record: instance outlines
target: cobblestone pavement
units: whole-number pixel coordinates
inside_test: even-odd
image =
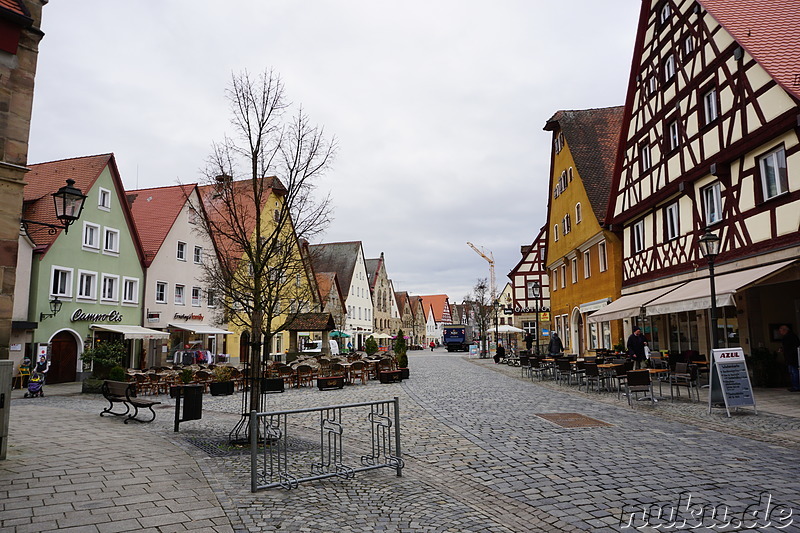
[[[452,355],[411,352],[412,378],[400,384],[369,383],[332,391],[294,390],[268,397],[268,409],[287,409],[399,398],[405,468],[401,478],[388,469],[358,473],[353,479],[315,481],[290,490],[249,491],[249,456],[218,445],[239,417],[240,397],[204,397],[204,420],[184,423],[179,433],[172,433],[173,401],[163,398],[154,424],[124,426],[120,420],[98,417],[104,401],[84,394],[13,401],[10,458],[0,465],[0,489],[0,531],[41,531],[80,526],[82,531],[120,531],[147,528],[164,532],[201,528],[211,531],[420,531],[424,532],[631,531],[657,531],[654,517],[643,521],[642,508],[685,506],[691,497],[689,511],[716,506],[718,516],[725,505],[739,518],[748,506],[755,510],[763,491],[771,496],[772,509],[793,509],[794,519],[786,528],[776,529],[777,521],[760,531],[800,531],[800,418],[768,414],[706,415],[705,404],[659,402],[655,407],[641,402],[631,408],[614,393],[596,394],[522,378],[520,369]],[[564,428],[539,417],[536,413],[577,413],[611,424],[605,427]],[[313,422],[308,420],[296,435],[306,438]],[[364,440],[354,437],[347,445],[356,449]],[[691,513],[684,511],[688,526],[693,525]],[[625,529],[633,512],[637,518]]]

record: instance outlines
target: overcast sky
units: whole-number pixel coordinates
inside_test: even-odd
[[[444,293],[459,302],[481,277],[488,277],[488,264],[465,244],[468,240],[494,254],[499,289],[520,258],[519,246],[529,244],[545,221],[551,135],[541,129],[556,110],[614,106],[624,104],[640,0],[405,1],[179,0],[113,2],[106,0],[51,0],[44,9],[29,153],[31,163],[114,151],[126,189],[198,182],[212,143],[231,130],[224,92],[233,71],[275,69],[282,77],[288,97],[340,143],[336,161],[319,186],[332,193],[336,213],[323,242],[362,240],[367,259],[385,252],[388,272],[396,288],[416,294]]]

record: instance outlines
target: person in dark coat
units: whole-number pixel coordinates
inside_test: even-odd
[[[634,368],[639,369],[645,367],[644,363],[646,359],[645,348],[647,344],[646,340],[640,328],[639,327],[635,327],[632,334],[629,337],[627,341],[627,348],[629,356],[634,359]]]
[[[800,392],[800,372],[798,358],[798,348],[800,345],[800,340],[796,334],[792,332],[788,325],[780,325],[779,332],[781,336],[781,351],[786,362],[789,373],[790,381],[790,386],[788,390],[794,392]]]
[[[559,336],[556,332],[553,332],[550,340],[548,344],[548,352],[550,356],[554,356],[563,352],[563,344]]]
[[[502,344],[498,344],[494,358],[495,363],[498,364],[504,357],[505,359],[505,350]]]
[[[531,333],[527,333],[525,336],[524,340],[526,348],[526,350],[531,351],[533,344],[533,336]]]

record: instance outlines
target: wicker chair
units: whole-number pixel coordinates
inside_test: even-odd
[[[313,370],[311,366],[307,364],[302,364],[296,367],[297,379],[297,383],[298,387],[307,386],[313,386]]]
[[[355,383],[356,379],[360,380],[363,384],[367,384],[368,374],[365,365],[364,361],[354,361],[350,366],[350,379],[351,383]]]

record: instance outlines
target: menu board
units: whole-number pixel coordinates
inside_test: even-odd
[[[712,350],[712,369],[710,374],[709,413],[711,408],[723,403],[730,418],[730,407],[740,407],[751,406],[755,409],[755,401],[744,355],[743,348],[716,349]]]

